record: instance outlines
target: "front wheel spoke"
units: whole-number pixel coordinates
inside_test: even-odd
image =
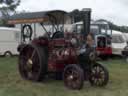
[[[72,74],[74,78],[78,78],[79,76],[78,72],[73,72],[73,74]]]
[[[77,86],[78,85],[79,85],[80,82],[78,78],[76,81]]]
[[[96,84],[98,87],[100,84],[100,83],[99,79],[97,79]]]
[[[72,86],[72,82],[69,80],[66,81],[68,86]]]
[[[101,86],[104,82],[104,80],[103,79],[99,79],[99,83]]]
[[[102,84],[104,80],[103,79],[99,79],[100,84]]]
[[[97,83],[97,79],[95,77],[94,81],[95,85]]]
[[[77,86],[76,82],[73,82],[72,85],[73,89],[74,88]]]
[[[98,80],[98,85],[101,85],[103,81],[100,77]]]
[[[100,78],[105,78],[105,74],[103,72],[101,75],[100,73]]]
[[[73,76],[74,74],[74,70],[72,68],[71,73]]]
[[[105,74],[104,71],[101,71],[100,74],[103,75]]]
[[[104,77],[102,78],[103,77],[99,78],[103,81],[104,81]]]
[[[92,75],[91,80],[95,81],[93,80],[95,79],[94,76],[93,77]]]
[[[67,75],[72,73],[71,72],[69,69],[66,73]]]
[[[97,78],[96,85],[99,85],[98,79]]]
[[[92,73],[95,74],[97,72],[93,69],[92,68]]]
[[[100,68],[98,66],[96,68],[98,74],[100,72]]]
[[[99,72],[102,72],[103,70],[104,69],[100,68]]]
[[[95,74],[97,73],[97,67],[95,67],[92,69]]]
[[[70,76],[70,74],[65,74],[65,76],[64,77],[68,79]]]

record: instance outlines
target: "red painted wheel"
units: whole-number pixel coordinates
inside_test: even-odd
[[[103,86],[107,85],[107,84],[109,80],[109,74],[108,70],[102,65],[97,63],[93,65],[91,71],[90,75],[89,80],[91,84],[91,85],[98,86]]]
[[[40,46],[31,45],[27,45],[27,47],[26,47],[20,52],[19,59],[19,71],[22,77],[29,80],[38,81],[42,80],[45,74],[47,68],[46,67],[46,62],[47,58],[46,60],[47,56],[46,58],[45,53],[43,49],[44,48],[38,47]]]
[[[67,65],[64,71],[63,77],[65,86],[71,89],[76,89],[77,90],[82,88],[84,83],[84,76],[83,69],[77,65],[75,64],[70,64],[72,65]]]

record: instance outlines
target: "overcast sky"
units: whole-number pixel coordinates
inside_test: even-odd
[[[92,8],[92,17],[93,19],[97,19],[101,18],[109,20],[115,23],[115,24],[122,25],[128,25],[128,11],[127,13],[128,7],[128,0],[21,0],[21,4],[20,5],[17,9],[19,11],[25,10],[26,11],[43,11],[56,9],[60,9],[68,11],[71,11],[75,9],[79,9],[81,10],[83,8]]]

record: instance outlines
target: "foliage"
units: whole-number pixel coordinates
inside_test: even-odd
[[[20,0],[0,0],[0,4],[3,4],[2,8],[1,6],[0,9],[3,10],[7,10],[14,11],[19,4],[20,4]]]
[[[0,21],[4,23],[1,25],[6,25],[6,21],[10,15],[15,13],[15,9],[16,9],[18,5],[19,7],[20,2],[20,0],[0,0],[0,6],[1,4],[0,11],[2,15],[1,20]]]
[[[127,33],[128,31],[128,26],[119,26],[110,21],[104,19],[100,19],[97,21],[104,21],[108,22],[108,23],[110,27],[110,29],[119,31]]]

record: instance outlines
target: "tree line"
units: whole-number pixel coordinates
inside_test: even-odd
[[[100,19],[97,21],[104,21],[108,22],[109,25],[111,30],[114,30],[123,32],[128,33],[128,26],[121,26],[117,25],[110,21],[104,19]],[[71,12],[70,13],[71,17],[72,17],[74,22],[78,22],[82,21],[81,11],[80,11],[77,9],[76,9]]]
[[[18,6],[19,6],[20,2],[20,0],[0,0],[0,6],[1,4],[0,11],[0,15],[1,13],[0,20],[0,26],[8,26],[7,21],[10,15],[14,14],[15,13],[17,12],[15,11]]]

